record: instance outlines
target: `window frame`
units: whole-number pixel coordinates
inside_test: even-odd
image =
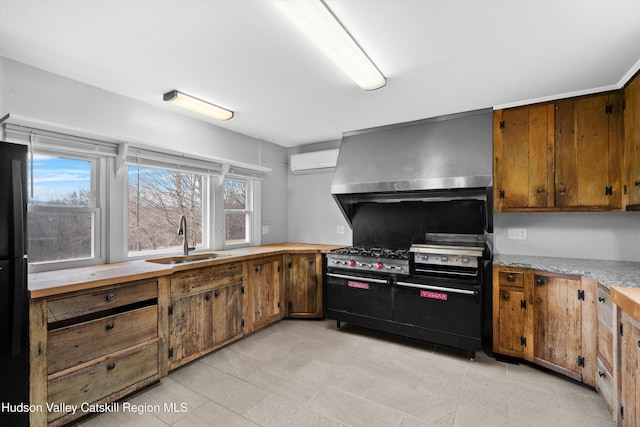
[[[161,165],[155,165],[137,164],[129,161],[125,166],[127,170],[125,181],[123,198],[124,202],[125,215],[124,224],[125,229],[124,252],[127,260],[131,260],[144,259],[160,255],[168,255],[182,253],[180,247],[175,247],[137,252],[131,252],[129,249],[129,216],[128,212],[129,190],[129,175],[128,170],[130,166],[134,166],[148,168],[165,170],[183,173],[188,173],[200,175],[202,179],[201,199],[202,209],[202,237],[202,244],[196,245],[196,249],[192,252],[211,250],[212,243],[212,239],[210,238],[209,223],[211,215],[211,205],[209,196],[211,183],[211,174],[207,174],[197,170],[189,171],[186,167],[177,168]],[[178,228],[179,223],[176,223],[176,231]]]
[[[245,176],[233,175],[228,175],[224,177],[221,192],[223,220],[222,244],[225,249],[229,249],[254,245],[257,244],[256,239],[255,209],[256,203],[255,190],[256,184],[255,180]],[[245,209],[225,209],[224,206],[225,187],[224,183],[229,180],[240,181],[246,183]],[[245,214],[245,240],[238,242],[231,242],[227,240],[226,231],[226,218],[228,214]]]
[[[29,272],[37,272],[102,264],[106,263],[106,250],[105,239],[107,226],[104,213],[106,209],[106,166],[107,162],[105,157],[100,155],[92,155],[85,153],[47,147],[31,146],[29,156],[29,174],[33,165],[33,156],[38,155],[75,160],[88,161],[90,165],[90,204],[86,206],[54,205],[34,205],[27,201],[27,216],[30,212],[45,213],[92,213],[91,232],[92,239],[91,248],[91,255],[87,257],[35,262],[29,261]]]

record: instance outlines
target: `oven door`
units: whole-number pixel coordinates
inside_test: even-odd
[[[393,287],[394,305],[394,320],[398,322],[430,330],[441,336],[451,335],[452,341],[442,343],[450,345],[458,345],[455,335],[480,340],[482,327],[482,316],[480,290],[480,286],[477,281],[470,282],[466,280],[457,281],[453,280],[444,280],[436,278],[411,277],[407,279],[396,281]]]
[[[344,272],[340,270],[332,270],[326,273],[326,282],[327,312],[333,312],[353,314],[385,320],[393,320],[392,294],[390,281],[381,277],[374,277],[362,273]]]

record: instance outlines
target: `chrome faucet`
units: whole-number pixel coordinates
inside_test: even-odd
[[[196,250],[195,246],[193,247],[189,247],[188,244],[187,221],[185,215],[181,215],[179,222],[179,227],[177,231],[177,236],[183,236],[183,252],[184,256],[188,256],[190,250]]]

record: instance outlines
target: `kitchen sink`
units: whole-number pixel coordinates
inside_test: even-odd
[[[220,257],[224,255],[216,253],[198,253],[200,254],[183,255],[160,258],[148,259],[145,261],[154,263],[165,264],[179,264],[195,262],[211,260]]]

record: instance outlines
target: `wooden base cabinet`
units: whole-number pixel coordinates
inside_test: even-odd
[[[503,267],[494,267],[493,297],[494,315],[494,352],[530,361],[589,385],[595,386],[596,359],[597,345],[595,336],[597,329],[595,298],[595,281],[578,277],[539,272],[527,269],[515,269]]]
[[[261,328],[283,318],[284,312],[283,308],[284,304],[283,273],[282,268],[283,256],[279,255],[251,260],[246,263],[248,281],[247,286],[248,293],[245,328],[245,334]]]
[[[170,371],[242,336],[243,310],[243,269],[242,262],[217,266],[194,269],[172,275],[170,281],[169,331],[168,357]]]
[[[635,427],[640,423],[640,324],[633,319],[626,313],[623,312],[620,315],[619,362],[620,369],[619,400],[618,425],[622,426]]]
[[[33,413],[31,424],[57,426],[66,424],[84,415],[87,411],[78,410],[75,414],[67,409],[76,405],[99,405],[114,401],[158,380],[158,283],[155,279],[129,283],[31,301],[31,389],[32,404],[51,405],[56,409],[49,412]]]
[[[596,382],[596,389],[608,405],[613,414],[616,407],[618,406],[616,400],[617,396],[614,391],[618,388],[614,368],[614,306],[611,300],[609,290],[598,284],[597,292],[598,340],[598,349],[597,358],[598,368]]]
[[[312,254],[287,254],[284,259],[285,273],[284,279],[285,285],[286,316],[290,318],[323,318],[322,262],[322,254],[310,253]]]

